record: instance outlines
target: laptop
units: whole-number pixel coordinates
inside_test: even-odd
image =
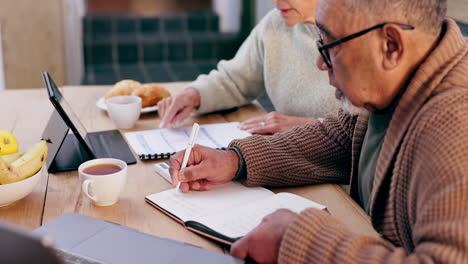
[[[52,264],[61,263],[57,256],[50,247],[48,240],[21,229],[5,222],[0,222],[0,263],[19,264],[35,263]]]
[[[18,264],[29,263],[53,264],[64,263],[98,264],[103,263],[121,264],[136,263],[142,264],[165,263],[244,263],[244,261],[231,256],[204,249],[191,245],[142,233],[135,230],[112,223],[74,213],[67,213],[30,233],[5,223],[0,223],[0,263]]]
[[[49,154],[46,162],[49,172],[53,173],[56,172],[76,170],[80,164],[88,160],[99,158],[113,158],[122,160],[129,164],[135,164],[136,160],[132,152],[120,132],[116,130],[103,131],[88,133],[85,128],[81,123],[78,117],[74,112],[59,90],[49,74],[44,71],[43,79],[51,102],[55,108],[43,133],[42,138],[48,141],[49,145]]]
[[[0,221],[0,263],[17,264],[29,264],[33,263],[50,264],[57,264],[61,263],[72,264],[100,264],[104,263],[90,258],[54,248],[50,239],[37,235],[8,223]]]

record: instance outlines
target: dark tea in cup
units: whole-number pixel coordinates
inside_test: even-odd
[[[91,175],[106,175],[115,173],[120,171],[123,169],[119,166],[114,164],[98,164],[87,167],[82,171],[85,173]]]
[[[92,200],[93,204],[99,206],[109,206],[115,204],[119,199],[119,197],[123,190],[126,183],[127,171],[127,164],[122,160],[110,158],[100,158],[87,161],[81,164],[78,169],[81,185],[82,193],[87,197]]]

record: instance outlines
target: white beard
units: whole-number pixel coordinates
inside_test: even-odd
[[[344,112],[352,116],[356,116],[365,111],[367,111],[366,109],[353,105],[351,101],[343,94],[341,94],[340,99],[342,108]]]

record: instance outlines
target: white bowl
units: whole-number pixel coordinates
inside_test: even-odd
[[[34,188],[37,184],[43,173],[42,173],[44,166],[36,174],[28,178],[18,182],[8,184],[0,185],[0,207],[5,206],[21,199],[25,197],[32,192]]]

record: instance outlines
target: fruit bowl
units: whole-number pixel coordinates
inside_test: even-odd
[[[8,184],[0,185],[0,207],[5,206],[21,199],[25,197],[31,193],[39,181],[43,173],[44,165],[37,173],[30,177],[20,181]]]

